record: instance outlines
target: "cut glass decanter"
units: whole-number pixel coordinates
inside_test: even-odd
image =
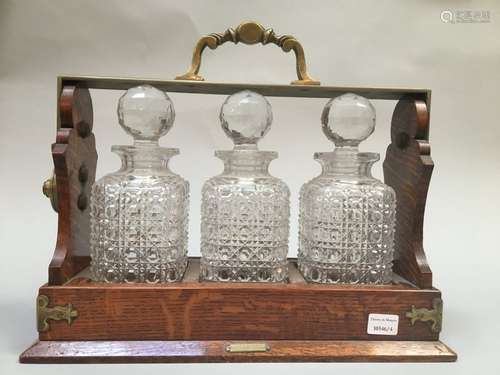
[[[257,143],[270,129],[272,118],[271,106],[263,96],[251,91],[243,91],[228,97],[221,108],[220,117],[223,130],[234,143],[234,149],[230,151],[216,151],[215,155],[225,163],[223,173],[208,180],[202,188],[201,257],[201,279],[212,281],[259,282],[283,282],[287,277],[287,269],[286,258],[288,250],[289,220],[289,190],[285,183],[269,174],[267,165],[278,156],[276,152],[258,150]]]
[[[298,265],[307,281],[321,283],[370,283],[381,284],[391,282],[394,241],[396,198],[394,190],[371,175],[371,167],[379,158],[379,154],[358,152],[358,144],[371,135],[375,127],[375,109],[367,99],[353,94],[345,94],[329,101],[323,110],[322,119],[322,128],[327,137],[335,143],[334,152],[315,153],[314,158],[322,165],[322,174],[303,185],[300,194],[299,245]]]
[[[122,165],[119,171],[106,175],[92,186],[90,211],[91,225],[91,271],[93,280],[107,282],[143,282],[152,283],[177,281],[183,276],[187,263],[187,238],[189,187],[188,182],[170,170],[167,164],[170,158],[179,153],[178,149],[160,147],[157,140],[171,129],[175,116],[173,105],[167,94],[149,85],[145,85],[129,89],[119,100],[118,111],[119,122],[123,129],[134,138],[134,146],[112,146],[112,151],[121,157]]]

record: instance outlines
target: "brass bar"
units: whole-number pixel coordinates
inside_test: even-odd
[[[59,78],[62,87],[69,84],[79,84],[90,89],[125,90],[141,84],[149,84],[166,91],[170,92],[200,94],[229,95],[245,89],[255,91],[265,96],[276,97],[297,97],[320,98],[331,98],[349,92],[363,96],[369,99],[382,100],[398,100],[404,96],[408,95],[427,102],[430,98],[431,90],[426,89],[359,87],[346,87],[294,85],[278,85],[243,83],[219,83],[199,81],[188,81],[134,78],[85,76],[63,76]]]

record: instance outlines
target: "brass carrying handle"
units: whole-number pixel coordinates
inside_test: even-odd
[[[307,70],[303,47],[294,37],[289,35],[277,36],[271,28],[266,29],[258,23],[251,21],[242,22],[236,29],[228,28],[224,33],[213,33],[203,37],[196,44],[193,54],[191,66],[186,73],[175,78],[177,80],[203,81],[205,79],[198,74],[201,64],[201,59],[203,51],[207,46],[211,49],[215,49],[220,45],[229,41],[236,44],[240,42],[250,45],[260,43],[264,45],[272,43],[278,46],[285,52],[294,51],[296,58],[296,68],[298,80],[292,81],[291,84],[296,85],[318,85],[321,83],[313,79],[309,74]]]

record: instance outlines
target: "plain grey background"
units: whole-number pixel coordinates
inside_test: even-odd
[[[500,127],[498,121],[500,70],[500,3],[491,1],[198,1],[14,1],[0,0],[0,211],[0,242],[2,247],[0,269],[0,373],[54,374],[113,373],[222,373],[287,372],[291,374],[354,373],[377,374],[389,373],[498,374],[500,289],[498,282],[500,205],[498,197]],[[56,236],[56,216],[41,193],[41,183],[52,171],[50,145],[55,139],[56,75],[64,74],[123,76],[171,79],[187,70],[195,42],[204,34],[222,31],[250,18],[282,34],[293,34],[303,44],[311,74],[325,85],[432,88],[431,151],[436,165],[430,187],[425,224],[425,248],[434,276],[434,285],[443,291],[444,311],[443,340],[460,354],[457,364],[300,364],[104,365],[42,366],[17,364],[17,355],[35,340],[35,297],[39,286],[45,282]],[[160,143],[181,148],[181,155],[172,160],[172,168],[191,182],[190,253],[198,255],[200,189],[204,180],[221,171],[221,164],[213,155],[214,150],[232,147],[218,124],[218,111],[224,97],[172,94],[178,118],[173,129]],[[326,100],[271,98],[275,122],[260,148],[277,150],[281,157],[272,163],[271,172],[288,182],[292,192],[290,255],[296,254],[298,191],[302,183],[319,173],[319,167],[312,159],[313,152],[333,149],[320,130],[319,116]],[[206,50],[201,71],[207,80],[229,82],[288,83],[295,78],[294,57],[273,46],[224,45],[215,51]],[[126,144],[131,141],[117,125],[116,102],[121,92],[93,92],[95,115],[94,127],[99,151],[98,177],[119,167],[118,158],[109,151],[111,144]],[[383,153],[389,141],[389,124],[394,102],[377,102],[377,130],[360,149]],[[439,16],[443,10],[489,10],[490,23],[444,23]],[[374,171],[381,178],[381,162]]]

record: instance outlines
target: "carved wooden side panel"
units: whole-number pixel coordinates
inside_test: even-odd
[[[397,199],[397,217],[395,245],[396,249],[394,271],[421,288],[430,288],[432,284],[432,273],[427,262],[423,246],[423,224],[427,193],[434,164],[430,156],[430,147],[428,140],[429,114],[426,103],[422,100],[406,97],[399,101],[393,113],[391,132],[391,143],[388,148],[383,166],[384,170],[385,182],[396,191]]]
[[[58,233],[56,247],[53,258],[49,266],[49,285],[61,285],[78,272],[89,264],[89,205],[90,189],[95,179],[97,156],[94,136],[92,132],[93,118],[93,112],[91,98],[88,89],[75,86],[64,86],[60,94],[59,105],[61,127],[57,132],[56,142],[52,146],[52,153],[55,167],[54,172],[56,177],[58,201]]]

